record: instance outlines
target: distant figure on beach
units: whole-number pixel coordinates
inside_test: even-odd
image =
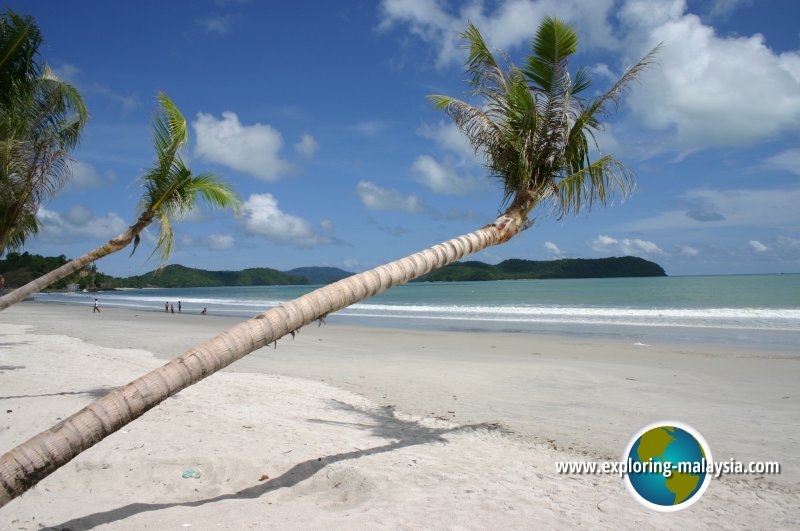
[[[95,298],[94,301],[93,313],[101,313],[99,307],[97,298]]]
[[[202,315],[206,315],[207,313],[207,309],[208,308],[204,307],[201,313]]]
[[[182,308],[181,301],[178,301],[178,311],[180,314],[181,310],[181,306]]]
[[[174,305],[170,305],[170,313],[174,314],[175,313],[174,310]]]
[[[169,305],[168,301],[166,302],[165,303],[165,312],[169,312]]]

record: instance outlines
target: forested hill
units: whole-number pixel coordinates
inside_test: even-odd
[[[179,288],[194,287],[244,286],[273,285],[288,285],[309,284],[308,278],[301,276],[291,275],[271,268],[252,268],[239,271],[208,271],[175,264],[164,267],[160,272],[152,271],[143,275],[114,279],[111,283],[113,287],[130,287],[134,288],[149,287]]]
[[[428,274],[417,280],[425,282],[502,280],[519,279],[590,278],[667,276],[664,269],[657,264],[637,257],[627,256],[596,259],[562,259],[550,261],[536,261],[517,259],[509,259],[496,265],[492,265],[477,261],[458,262]]]
[[[168,288],[275,285],[327,284],[349,276],[354,273],[331,267],[303,267],[284,272],[269,268],[252,268],[239,271],[210,271],[178,265],[168,265],[160,271],[152,271],[145,274],[126,278],[115,278],[97,271],[96,264],[91,264],[83,270],[68,277],[51,286],[50,290],[64,290],[70,284],[77,284],[79,288],[93,290],[97,289],[163,287]],[[50,257],[35,255],[25,252],[20,254],[11,252],[4,260],[0,260],[0,275],[4,276],[6,290],[19,287],[68,262],[66,256]]]
[[[328,284],[353,275],[353,273],[334,267],[300,267],[284,272],[289,275],[304,277],[307,279],[309,284]]]
[[[303,267],[284,272],[268,268],[252,268],[239,271],[209,271],[178,265],[169,265],[161,270],[126,278],[115,278],[97,271],[96,265],[92,264],[85,269],[52,286],[52,290],[64,290],[68,284],[78,284],[81,289],[103,289],[157,287],[171,288],[239,286],[327,284],[349,276],[351,272],[329,267]],[[476,261],[458,262],[422,277],[416,281],[472,281],[518,279],[630,277],[665,276],[665,272],[658,264],[639,258],[630,256],[619,258],[585,259],[564,259],[551,261],[507,260],[497,265],[491,265]],[[18,287],[67,262],[67,257],[45,257],[36,255],[9,253],[6,260],[0,260],[0,274],[5,275],[5,288]]]

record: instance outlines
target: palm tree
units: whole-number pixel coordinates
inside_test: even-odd
[[[541,24],[533,41],[533,53],[524,69],[499,67],[475,26],[470,25],[463,35],[471,47],[467,69],[472,75],[473,93],[483,97],[486,107],[482,109],[444,96],[433,96],[434,102],[452,117],[477,150],[485,150],[488,169],[503,181],[510,206],[494,223],[409,256],[323,287],[261,314],[189,350],[158,369],[109,394],[58,424],[0,457],[0,504],[7,502],[77,455],[172,395],[254,351],[320,318],[478,251],[510,239],[524,227],[532,209],[544,199],[552,198],[560,215],[592,206],[592,201],[608,202],[615,187],[624,193],[630,189],[631,173],[609,155],[591,163],[587,136],[600,128],[599,117],[610,103],[616,103],[625,85],[652,60],[652,53],[628,70],[609,92],[592,101],[582,99],[577,95],[590,86],[586,70],[578,70],[573,81],[567,70],[567,59],[576,51],[577,39],[573,30],[560,21],[547,18]]]
[[[88,114],[78,91],[71,85],[62,81],[46,66],[42,69],[35,60],[42,40],[37,26],[31,17],[21,17],[8,10],[0,19],[0,258],[7,250],[20,248],[28,235],[37,233],[39,226],[35,215],[42,201],[53,197],[70,177],[69,153],[77,144]]]
[[[239,200],[229,184],[221,182],[218,176],[206,173],[194,175],[180,158],[180,151],[188,141],[187,123],[183,115],[166,95],[162,93],[158,95],[159,111],[155,119],[153,140],[156,153],[156,164],[140,178],[144,191],[140,206],[140,213],[135,223],[124,232],[97,248],[40,277],[0,298],[0,311],[63,278],[81,269],[90,263],[124,248],[133,243],[135,251],[140,241],[140,233],[155,220],[160,223],[160,236],[152,254],[159,255],[161,264],[165,263],[172,251],[173,239],[172,220],[180,217],[192,209],[201,197],[213,206],[221,208],[238,207]]]

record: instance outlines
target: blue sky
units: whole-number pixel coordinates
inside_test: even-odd
[[[657,65],[642,76],[598,140],[601,151],[613,153],[637,173],[637,190],[625,203],[560,221],[539,213],[535,227],[506,244],[478,254],[475,258],[493,263],[506,258],[540,259],[636,255],[655,260],[671,275],[800,272],[800,29],[800,5],[793,1],[555,0],[326,2],[176,1],[6,2],[7,8],[36,17],[45,38],[41,56],[63,77],[80,88],[92,115],[74,159],[72,183],[38,213],[46,230],[26,248],[33,253],[77,256],[123,231],[135,219],[139,189],[135,179],[151,164],[150,123],[158,91],[166,91],[191,123],[191,142],[186,156],[193,170],[219,172],[233,183],[246,204],[241,216],[201,209],[176,225],[176,249],[170,262],[209,269],[330,265],[358,272],[493,222],[502,201],[499,187],[487,177],[454,127],[426,101],[427,94],[464,95],[464,53],[457,35],[471,19],[492,45],[520,63],[540,19],[548,14],[564,18],[578,29],[582,45],[572,64],[591,67],[598,91],[660,41],[665,44]],[[100,270],[119,276],[144,273],[155,265],[146,261],[156,231],[152,228],[134,257],[124,251],[98,262]]]

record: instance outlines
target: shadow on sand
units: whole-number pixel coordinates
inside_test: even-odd
[[[0,396],[0,400],[26,398],[50,397],[55,396],[80,395],[89,395],[93,398],[97,399],[104,396],[116,388],[110,387],[99,387],[81,391],[66,391],[54,393],[50,393],[29,395],[20,395]],[[0,370],[4,367],[0,366]]]
[[[457,426],[452,428],[431,428],[414,421],[408,421],[397,418],[394,409],[390,406],[374,410],[362,410],[341,401],[331,401],[332,405],[338,409],[356,413],[366,418],[364,423],[351,423],[312,419],[307,422],[359,428],[370,432],[373,436],[396,441],[385,445],[336,454],[308,460],[298,463],[281,475],[267,481],[258,483],[234,493],[223,494],[205,499],[191,501],[170,503],[134,503],[106,511],[98,512],[76,518],[47,528],[52,529],[73,531],[91,529],[99,525],[113,523],[140,513],[178,507],[196,507],[230,499],[255,499],[265,494],[279,489],[292,487],[310,478],[320,470],[331,464],[339,462],[392,451],[406,447],[436,443],[448,444],[445,435],[476,430],[501,430],[497,424],[477,424]]]

